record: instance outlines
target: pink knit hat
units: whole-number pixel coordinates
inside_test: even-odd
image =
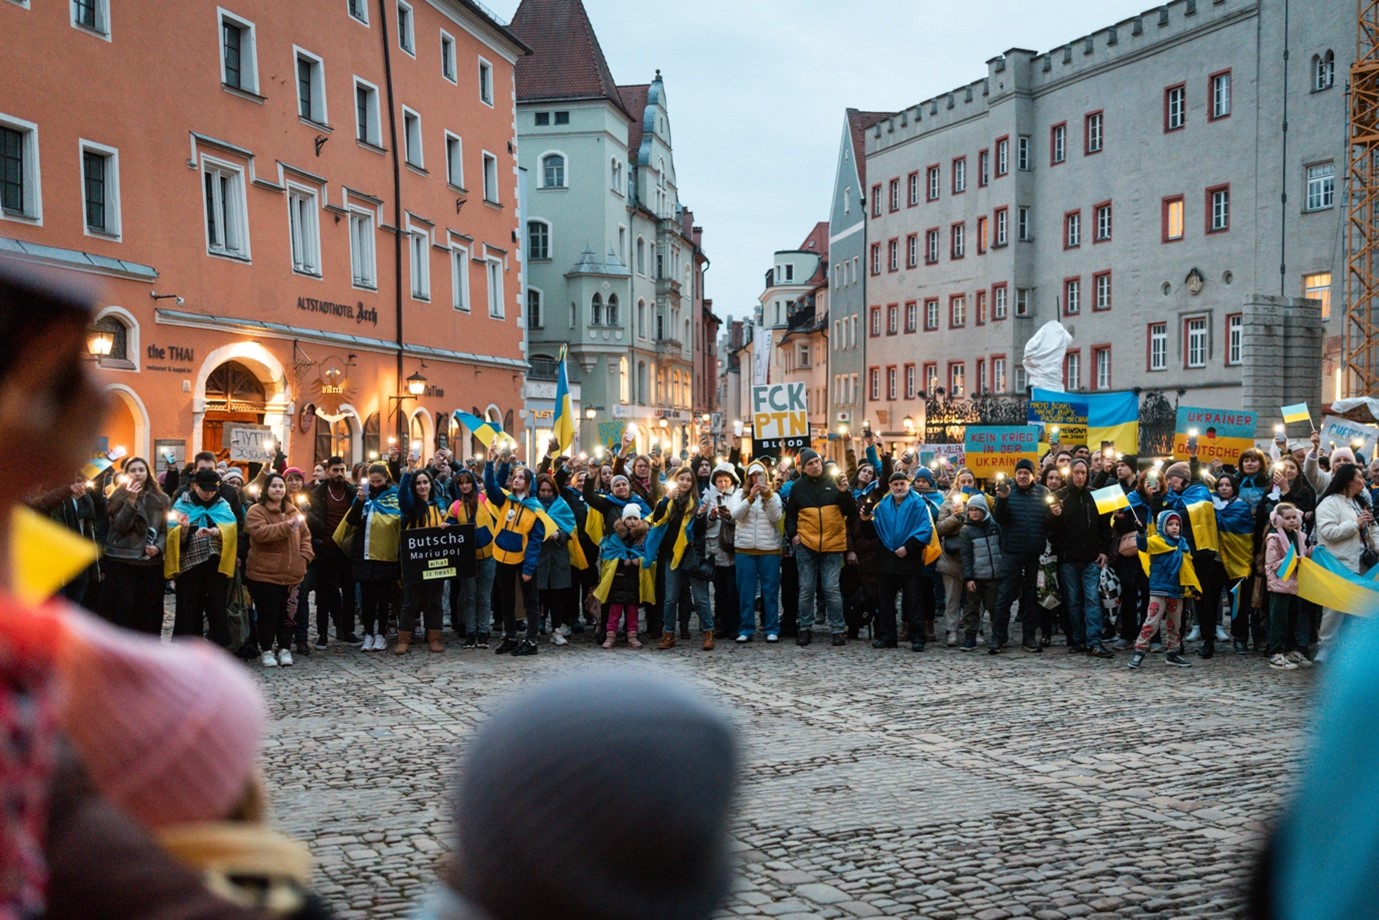
[[[85,614],[74,614],[64,655],[61,724],[100,793],[150,828],[223,819],[247,793],[265,723],[264,707],[256,683],[230,655],[200,639],[168,644],[116,628]]]

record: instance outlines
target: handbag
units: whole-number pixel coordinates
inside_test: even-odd
[[[696,543],[691,543],[686,546],[681,559],[680,569],[692,578],[703,580],[710,580],[713,576],[715,564],[712,558],[700,551]]]
[[[243,581],[241,567],[237,565],[234,578],[231,584],[226,609],[227,626],[229,638],[226,648],[238,657],[251,658],[258,654],[257,644],[252,638],[250,603]]]
[[[1057,573],[1058,563],[1050,548],[1046,547],[1046,551],[1039,559],[1039,567],[1036,578],[1037,600],[1040,606],[1051,610],[1057,608],[1062,602]]]

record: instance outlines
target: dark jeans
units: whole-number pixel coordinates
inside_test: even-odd
[[[384,634],[388,627],[391,612],[390,606],[393,590],[393,579],[375,579],[359,583],[362,603],[360,615],[365,635]]]
[[[1226,573],[1218,558],[1213,555],[1201,555],[1194,562],[1203,589],[1202,596],[1194,601],[1194,610],[1203,648],[1214,649],[1216,628],[1220,619],[1221,597],[1226,580]]]
[[[1112,567],[1120,579],[1121,589],[1118,636],[1126,642],[1133,644],[1137,638],[1146,613],[1148,602],[1148,582],[1138,557],[1126,557],[1117,555]]]
[[[739,620],[739,601],[736,583],[736,565],[722,566],[715,565],[712,582],[713,588],[714,619],[719,637],[732,637],[737,635]]]
[[[516,631],[518,594],[520,590],[526,625],[526,638],[535,641],[539,634],[540,618],[537,589],[534,581],[522,581],[522,564],[497,563],[495,581],[505,638],[516,638]]]
[[[1300,598],[1295,595],[1269,593],[1268,597],[1269,617],[1267,655],[1282,654],[1298,650],[1298,639],[1300,616]]]
[[[351,563],[332,541],[323,541],[320,553],[315,562],[316,572],[316,616],[318,637],[327,635],[329,624],[334,621],[337,639],[341,639],[353,633],[356,619],[355,584],[351,575]],[[305,619],[305,611],[299,608],[298,617]]]
[[[558,629],[563,625],[574,626],[578,618],[578,612],[576,605],[578,589],[574,587],[567,588],[553,588],[541,590],[538,597],[543,620],[549,614],[552,632]]]
[[[293,630],[286,618],[286,607],[291,586],[245,580],[257,613],[257,636],[261,651],[269,652],[273,649],[275,641],[279,648],[291,649]]]
[[[400,633],[411,633],[416,625],[417,612],[421,611],[425,629],[439,631],[443,626],[443,596],[446,589],[446,582],[442,580],[434,580],[429,582],[421,582],[404,585],[399,626]]]
[[[116,559],[106,559],[103,563],[105,578],[103,583],[104,613],[107,619],[125,628],[153,635],[161,634],[164,616],[164,580],[161,557],[156,557],[159,561],[151,565],[139,565]]]
[[[306,574],[302,582],[294,589],[297,597],[294,630],[295,641],[299,644],[306,644],[308,640],[309,612],[308,597],[315,584],[315,565],[314,561],[308,565]]]
[[[1016,555],[1012,554],[1003,557],[996,607],[991,613],[992,634],[988,644],[995,649],[1009,643],[1009,620],[1012,606],[1017,599],[1020,603],[1023,643],[1028,646],[1037,646],[1037,630],[1040,620],[1036,590],[1037,574],[1039,570],[1039,554]]]
[[[875,622],[874,631],[876,639],[889,644],[897,643],[896,600],[900,595],[904,621],[910,626],[910,640],[922,645],[924,641],[923,596],[927,595],[929,608],[933,605],[933,592],[932,583],[918,572],[900,574],[880,573],[877,577],[880,610]]]
[[[799,627],[799,604],[798,589],[799,583],[797,563],[793,555],[782,556],[780,568],[780,622],[781,634],[788,636],[797,635]],[[813,629],[813,610],[808,613],[808,623],[802,628]]]
[[[230,643],[226,608],[228,599],[229,579],[219,572],[220,556],[213,557],[179,574],[176,580],[176,603],[173,636],[208,636],[212,642],[223,647]],[[209,623],[209,635],[205,625]]]

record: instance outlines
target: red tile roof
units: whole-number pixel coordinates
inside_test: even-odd
[[[607,99],[623,111],[627,111],[617,89],[582,0],[522,0],[508,28],[534,53],[518,60],[516,73],[518,103]]]
[[[852,148],[852,157],[857,169],[862,193],[865,198],[867,188],[864,132],[879,122],[896,113],[863,111],[847,108],[847,116]]]
[[[820,221],[815,226],[799,248],[804,251],[817,253],[820,258],[816,271],[805,283],[811,286],[826,284],[828,276],[829,222],[825,221]]]
[[[637,85],[618,86],[617,90],[631,119],[628,134],[628,147],[629,155],[633,162],[639,162],[638,155],[643,136],[643,121],[649,93],[650,84],[641,84]]]

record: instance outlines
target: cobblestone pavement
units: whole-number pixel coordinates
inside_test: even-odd
[[[746,735],[747,765],[733,836],[741,873],[724,916],[998,918],[1238,917],[1251,858],[1294,772],[1313,681],[1311,672],[1270,672],[1262,658],[1227,655],[1178,671],[1153,655],[1139,672],[1128,671],[1124,653],[1111,663],[1070,656],[1056,645],[1041,656],[873,650],[863,641],[842,648],[720,644],[718,650],[604,651],[580,641],[523,660],[466,650],[449,636],[444,655],[414,647],[406,658],[335,646],[285,669],[260,673],[274,717],[265,751],[277,822],[309,842],[318,860],[317,888],[343,918],[402,917],[435,877],[451,838],[446,792],[465,739],[505,695],[542,677],[598,664],[664,669],[700,687],[734,714]],[[532,792],[559,807],[560,790],[536,786]]]

